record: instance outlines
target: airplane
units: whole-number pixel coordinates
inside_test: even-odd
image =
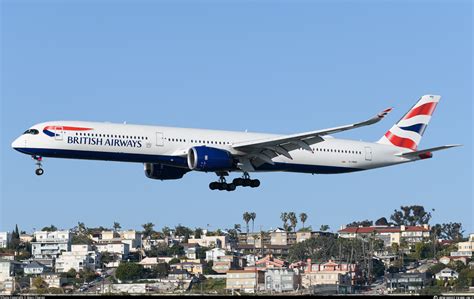
[[[260,186],[260,180],[250,178],[250,173],[267,172],[290,172],[320,174],[331,174],[355,172],[432,158],[433,152],[461,145],[453,144],[419,150],[418,146],[434,111],[441,97],[437,95],[424,95],[401,119],[376,142],[367,142],[333,138],[332,134],[374,124],[383,119],[393,108],[386,109],[370,119],[353,124],[301,133],[286,135],[155,126],[76,121],[54,121],[37,124],[28,129],[12,143],[12,147],[19,152],[29,155],[36,161],[36,175],[41,176],[44,172],[42,167],[43,157],[114,161],[143,163],[146,177],[159,180],[171,180],[180,179],[190,171],[215,172],[220,179],[209,184],[210,190],[220,190],[233,191],[239,186],[256,188]],[[231,183],[227,183],[226,178],[232,172],[242,173],[242,177],[235,178]]]

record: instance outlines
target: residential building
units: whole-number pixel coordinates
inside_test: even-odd
[[[255,262],[255,266],[257,269],[265,271],[265,270],[270,269],[276,268],[278,269],[287,267],[287,262],[283,260],[279,259],[275,257],[271,254],[270,254]]]
[[[0,248],[7,248],[11,240],[11,233],[7,232],[0,232]]]
[[[264,271],[256,270],[229,270],[226,275],[226,289],[234,291],[236,290],[248,293],[253,293],[256,291],[265,289],[265,275]]]
[[[46,274],[41,274],[39,275],[47,285],[50,288],[61,288],[63,285],[67,283],[67,278],[65,278],[61,277],[61,275],[53,273],[48,273]],[[30,285],[33,286],[33,280],[36,277],[32,277],[31,279],[30,277]],[[33,287],[31,288],[34,289]]]
[[[459,242],[458,245],[458,251],[465,251],[474,252],[474,233],[471,233],[469,236],[469,237],[468,241],[464,242]]]
[[[303,287],[308,287],[312,285],[333,284],[337,284],[343,286],[354,285],[356,278],[360,273],[359,267],[355,264],[337,262],[332,260],[324,263],[312,263],[312,259],[308,259],[304,265],[304,273],[301,278]]]
[[[120,238],[122,242],[128,244],[130,252],[135,252],[141,248],[142,244],[142,235],[141,233],[134,230],[127,230],[125,231],[121,231],[119,232]]]
[[[226,256],[221,256],[214,260],[213,263],[212,269],[216,272],[222,274],[227,273],[229,270],[238,268],[239,262],[239,261],[237,257],[233,255],[224,255]]]
[[[14,292],[16,287],[15,282],[15,278],[22,270],[25,264],[12,260],[0,259],[0,295],[10,295]]]
[[[183,249],[185,253],[185,256],[189,259],[197,259],[198,257],[198,252],[200,248],[200,245],[196,243],[182,243]]]
[[[193,237],[188,239],[188,243],[191,244],[198,244],[202,247],[217,248],[230,249],[230,245],[229,241],[228,236],[208,236],[202,235],[201,238],[195,238]]]
[[[173,269],[169,272],[168,277],[168,279],[175,280],[185,280],[190,279],[191,275],[190,274],[187,270],[179,269]]]
[[[32,246],[32,255],[35,260],[40,260],[44,264],[49,265],[53,265],[56,258],[64,251],[70,251],[71,241],[71,233],[67,229],[62,231],[56,231],[52,232],[42,231],[38,231],[33,234],[36,240],[35,242],[31,242]]]
[[[439,262],[444,264],[447,265],[451,262],[455,262],[457,261],[461,262],[466,265],[467,265],[468,261],[468,258],[464,256],[444,256],[439,259]]]
[[[95,246],[98,252],[103,253],[110,253],[115,255],[119,260],[123,260],[127,258],[129,254],[130,250],[128,249],[130,248],[129,244],[123,243],[120,241],[116,241],[102,240],[98,242],[100,243],[95,244]]]
[[[146,269],[150,269],[156,267],[158,264],[163,263],[165,262],[156,257],[145,257],[138,263],[141,265]]]
[[[219,257],[222,257],[226,255],[226,250],[221,248],[214,248],[207,251],[206,252],[206,262],[208,262],[213,261],[213,262],[217,261]]]
[[[51,268],[37,261],[32,261],[25,266],[24,267],[24,273],[28,275],[37,275],[42,274],[46,272],[50,272],[51,270]]]
[[[183,262],[179,263],[170,265],[170,268],[173,269],[179,269],[186,270],[190,273],[198,276],[203,274],[203,264],[198,262]]]
[[[426,272],[422,273],[418,273],[414,272],[415,273],[389,273],[385,275],[386,288],[390,292],[398,292],[407,293],[416,292],[425,287],[430,285],[431,281],[431,277]]]
[[[268,269],[265,273],[265,290],[273,292],[280,292],[293,291],[297,289],[299,280],[295,272],[291,269],[279,269],[276,268],[272,269]]]
[[[66,272],[70,270],[70,269],[74,269],[78,272],[87,269],[94,270],[100,266],[100,255],[96,251],[92,249],[90,245],[71,245],[71,252],[64,252],[56,259],[56,263],[55,267],[57,272]]]
[[[160,245],[168,245],[167,241],[164,239],[158,239],[144,238],[146,239],[142,239],[142,245],[144,250],[148,251],[155,247],[159,246]]]
[[[449,280],[456,279],[459,277],[459,273],[449,268],[445,268],[439,272],[435,274],[435,278],[438,280],[445,280],[445,281]]]
[[[358,227],[342,227],[338,232],[340,238],[367,238],[372,237],[382,240],[385,246],[389,248],[393,244],[400,244],[404,240],[411,246],[419,242],[425,241],[430,238],[430,228],[428,225],[416,226],[406,226],[403,225],[399,226],[380,226]]]

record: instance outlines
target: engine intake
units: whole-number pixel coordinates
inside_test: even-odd
[[[146,177],[151,179],[164,180],[170,180],[179,179],[183,177],[186,172],[190,171],[187,169],[174,167],[161,164],[145,163],[144,168]]]
[[[223,171],[231,169],[233,167],[234,161],[231,153],[225,150],[215,148],[211,147],[201,146],[196,146],[198,147],[193,147],[188,150],[187,161],[189,169],[193,170],[202,171]]]

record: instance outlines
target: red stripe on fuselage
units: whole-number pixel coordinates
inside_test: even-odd
[[[403,138],[396,135],[395,135],[389,131],[385,134],[385,137],[394,145],[399,147],[408,148],[414,150],[416,150],[417,146],[415,142],[412,140],[408,138]]]
[[[436,102],[429,102],[415,108],[408,112],[404,118],[402,119],[407,119],[420,115],[427,115],[431,116],[437,104]]]

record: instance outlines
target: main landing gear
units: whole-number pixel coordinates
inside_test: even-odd
[[[235,178],[232,183],[227,183],[225,178],[222,174],[217,182],[211,182],[208,187],[212,190],[221,190],[232,191],[236,190],[237,185],[238,186],[249,187],[255,188],[260,186],[260,182],[258,179],[252,180],[247,172],[245,172],[242,178]]]
[[[35,170],[35,174],[39,176],[43,175],[44,171],[42,168],[42,157],[38,156],[32,156],[32,157],[36,162],[37,169]]]

